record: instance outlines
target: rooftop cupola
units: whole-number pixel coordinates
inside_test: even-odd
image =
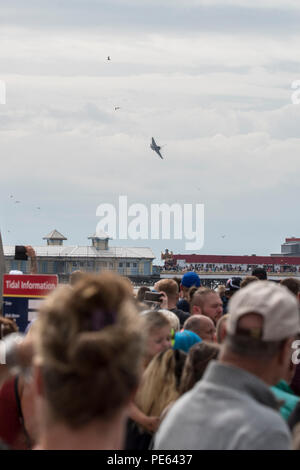
[[[47,245],[58,246],[59,246],[63,245],[63,241],[66,240],[67,240],[67,238],[55,229],[54,230],[44,237],[43,236],[43,240],[47,240]]]
[[[92,246],[98,250],[108,250],[108,241],[110,238],[104,231],[100,231],[89,237],[87,238],[92,240]]]

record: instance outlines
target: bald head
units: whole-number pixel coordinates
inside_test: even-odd
[[[186,320],[184,324],[184,329],[192,331],[198,335],[202,340],[207,341],[215,341],[215,326],[213,321],[208,317],[203,315],[199,315],[195,314],[197,315],[193,315]]]
[[[226,330],[226,323],[228,319],[229,314],[226,314],[222,316],[217,323],[216,330],[216,335],[217,341],[219,344],[223,343],[227,333]]]

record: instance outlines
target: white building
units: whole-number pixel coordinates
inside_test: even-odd
[[[64,246],[63,243],[67,238],[55,229],[47,235],[42,238],[47,241],[46,245],[33,247],[36,253],[38,270],[38,274],[58,274],[61,280],[68,280],[69,276],[73,271],[78,270],[90,272],[99,272],[106,269],[114,271],[126,276],[141,277],[152,275],[152,263],[155,256],[153,252],[150,248],[138,247],[109,247],[109,236],[103,232],[99,234],[88,237],[91,242],[90,246]],[[15,246],[4,246],[4,251],[6,266],[6,272],[13,270],[21,270],[24,274],[29,273],[30,267],[29,261],[14,260]]]

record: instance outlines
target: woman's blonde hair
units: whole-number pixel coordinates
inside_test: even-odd
[[[106,272],[99,275],[85,275],[72,287],[66,286],[59,288],[49,295],[42,305],[35,329],[36,361],[40,366],[43,380],[43,392],[49,408],[51,417],[64,422],[71,427],[81,427],[95,419],[109,419],[129,401],[131,394],[138,385],[140,372],[143,341],[139,317],[131,300],[132,294],[126,282],[113,273]]]
[[[171,324],[169,318],[167,318],[165,314],[157,310],[149,310],[142,312],[142,315],[143,325],[145,332],[145,334],[148,336],[154,332],[155,331],[169,325],[171,330]]]
[[[186,357],[186,354],[182,351],[178,350],[168,349],[156,355],[149,364],[144,373],[140,387],[136,396],[136,403],[139,409],[145,414],[149,416],[159,416],[169,403],[175,401],[179,395],[179,387],[183,368]]]
[[[169,321],[171,325],[171,328],[175,331],[173,332],[178,332],[180,329],[180,323],[179,319],[176,315],[176,314],[169,310],[165,309],[160,309],[158,312],[162,313]]]

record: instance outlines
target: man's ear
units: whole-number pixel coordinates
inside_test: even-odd
[[[285,366],[287,371],[289,369],[293,350],[292,348],[292,344],[294,340],[294,338],[287,338],[289,339],[285,340],[278,354],[278,358],[279,364]]]
[[[195,305],[192,308],[192,310],[191,314],[193,315],[198,314],[198,315],[202,314],[202,312],[200,306]]]

